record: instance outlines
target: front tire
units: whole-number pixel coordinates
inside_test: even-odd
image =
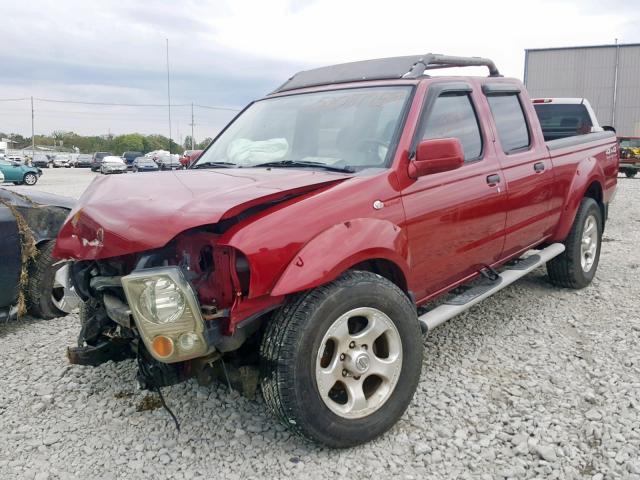
[[[30,266],[29,271],[29,280],[27,288],[27,300],[29,313],[33,316],[45,319],[51,319],[63,316],[67,314],[55,304],[62,305],[64,297],[64,288],[56,284],[55,274],[58,269],[52,265],[56,260],[51,256],[56,241],[49,241],[39,246],[37,257]]]
[[[390,429],[404,413],[412,398],[419,380],[422,362],[422,338],[415,307],[403,291],[385,278],[369,272],[349,271],[333,282],[296,296],[281,308],[267,326],[261,345],[261,385],[264,399],[270,410],[290,429],[303,436],[331,447],[344,448],[368,442]]]
[[[628,170],[624,172],[627,178],[634,178],[636,176],[637,172],[638,171],[632,171]]]
[[[25,174],[23,181],[26,185],[32,186],[36,184],[38,179],[38,177],[33,173],[30,172]]]
[[[554,285],[567,288],[580,289],[590,284],[595,275],[599,261],[603,225],[602,212],[597,202],[593,199],[587,197],[582,200],[568,236],[564,243],[566,248],[564,252],[547,263],[547,271],[551,281]]]

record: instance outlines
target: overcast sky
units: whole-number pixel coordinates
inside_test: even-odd
[[[640,11],[637,0],[599,2],[595,0],[514,2],[496,0],[443,2],[392,0],[268,0],[94,1],[90,0],[26,1],[1,0],[3,47],[0,51],[0,99],[28,97],[94,102],[167,104],[165,39],[169,38],[172,103],[240,107],[272,90],[298,70],[345,61],[430,52],[491,57],[505,75],[522,78],[525,48],[600,44],[640,42]],[[113,107],[52,103],[35,100],[35,133],[49,133],[53,130],[71,130],[83,134],[137,132],[168,134],[167,108]],[[0,132],[31,133],[29,101],[0,102]],[[196,139],[214,135],[233,112],[195,108]],[[190,133],[190,107],[174,107],[172,128],[175,137]]]

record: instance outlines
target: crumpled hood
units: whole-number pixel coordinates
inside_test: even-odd
[[[100,176],[90,184],[70,213],[58,236],[54,254],[58,258],[83,260],[107,258],[162,247],[182,231],[198,226],[217,223],[221,220],[235,216],[248,208],[294,195],[299,195],[330,184],[339,182],[353,175],[313,170],[250,168],[244,169],[188,170],[182,171],[123,175],[115,177]]]

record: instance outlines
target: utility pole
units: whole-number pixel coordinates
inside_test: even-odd
[[[194,130],[194,124],[195,126],[194,119],[194,106],[192,101],[191,106],[191,124],[190,122],[191,130],[191,149],[193,150],[195,149]]]
[[[32,163],[34,158],[35,152],[35,146],[34,125],[34,113],[33,96],[31,96],[31,123],[32,143]]]
[[[615,37],[615,46],[616,50],[615,55],[614,81],[613,90],[612,106],[611,126],[615,128],[616,113],[617,93],[618,87],[619,65],[619,57],[620,47],[618,43],[618,39]]]
[[[170,84],[170,80],[169,57],[169,42],[167,37],[166,42],[166,51],[167,73],[167,82],[168,104],[168,109],[169,131],[169,153],[171,154],[172,133],[171,130],[171,107]]]

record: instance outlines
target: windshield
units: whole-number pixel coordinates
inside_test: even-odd
[[[620,145],[621,147],[632,148],[640,148],[640,139],[621,139],[620,141]]]
[[[392,142],[412,87],[408,86],[388,86],[307,93],[267,99],[254,103],[231,124],[202,155],[192,168],[223,166],[254,167],[264,164],[270,166],[314,166],[358,170],[373,167],[385,167],[391,154]]]

